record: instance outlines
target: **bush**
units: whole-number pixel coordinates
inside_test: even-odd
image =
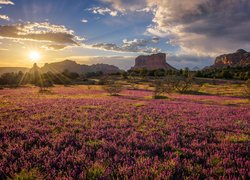
[[[245,94],[248,99],[250,99],[250,79],[248,79],[245,83]]]
[[[191,90],[193,82],[193,81],[192,77],[186,77],[188,78],[182,77],[175,77],[174,80],[173,85],[172,85],[175,90],[180,93],[185,93]]]
[[[154,81],[153,88],[154,86],[154,99],[167,99],[167,96],[164,96],[165,93],[169,93],[171,92],[169,84],[164,83],[162,80],[158,80]]]
[[[110,94],[110,95],[115,96],[119,95],[119,93],[123,90],[123,86],[120,84],[113,81],[109,81],[103,88],[104,90]]]
[[[137,84],[138,83],[136,79],[137,78],[133,76],[129,76],[128,78],[128,82],[131,89],[134,90],[138,89]]]
[[[50,90],[46,89],[41,89],[43,88],[39,89],[38,93],[41,94],[47,94],[48,95],[53,94]]]
[[[105,77],[100,79],[99,80],[97,84],[98,85],[106,85],[107,83],[107,78]]]

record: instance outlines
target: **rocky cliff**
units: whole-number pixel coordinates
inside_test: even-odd
[[[211,67],[218,68],[230,66],[246,66],[250,65],[250,52],[248,52],[242,49],[240,49],[235,52],[235,53],[221,55],[221,56],[216,57],[214,65]]]
[[[167,63],[166,62],[166,54],[164,53],[157,53],[159,54],[154,54],[147,56],[146,55],[138,56],[135,60],[135,65],[136,66],[132,67],[132,70],[140,69],[144,69],[151,70],[160,69],[175,70],[175,68],[174,68]]]
[[[51,71],[51,72],[56,73],[62,72],[65,70],[67,70],[71,72],[75,72],[80,74],[90,72],[96,72],[101,71],[105,74],[110,74],[120,72],[122,71],[117,67],[112,65],[104,64],[98,64],[87,66],[89,65],[82,65],[78,64],[74,61],[70,60],[66,60],[61,62],[49,63],[51,64],[46,63],[41,69],[42,72],[46,72]]]

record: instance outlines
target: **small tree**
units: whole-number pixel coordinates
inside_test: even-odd
[[[173,85],[175,90],[180,93],[185,93],[189,91],[192,87],[193,82],[193,78],[189,76],[190,77],[184,78],[186,77],[177,77],[174,79],[174,83]]]
[[[120,84],[113,81],[109,81],[104,87],[103,85],[103,89],[107,92],[112,96],[118,96],[121,91],[123,90],[123,86]]]
[[[250,79],[248,79],[245,84],[245,93],[246,97],[250,100]]]
[[[129,86],[132,88],[130,89],[136,90],[137,88],[137,81],[135,76],[129,76],[128,80]]]
[[[154,99],[165,99],[168,97],[164,96],[165,93],[169,93],[168,94],[172,92],[173,88],[172,88],[173,86],[169,83],[167,81],[167,83],[161,80],[155,80],[153,85],[154,87]]]

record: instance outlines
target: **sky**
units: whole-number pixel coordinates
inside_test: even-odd
[[[91,64],[102,63],[115,65],[126,70],[134,65],[134,60],[138,55],[162,52],[167,54],[167,62],[171,65],[177,68],[194,67],[204,67],[212,64],[215,57],[222,54],[234,52],[238,49],[250,50],[250,0],[190,0],[186,1],[182,0],[0,0],[0,67],[31,67],[35,60],[29,55],[35,52],[39,53],[40,58],[35,58],[39,65],[46,63],[56,62],[67,59],[74,60],[81,64]]]

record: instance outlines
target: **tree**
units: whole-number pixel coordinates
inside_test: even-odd
[[[229,71],[231,70],[225,69],[224,69],[221,74],[221,77],[227,79],[232,79],[233,78],[233,74]]]
[[[142,69],[140,69],[139,74],[139,75],[141,78],[145,78],[148,74],[148,70],[144,68]]]
[[[165,70],[163,69],[157,69],[156,71],[155,69],[154,76],[157,77],[161,77],[165,75]]]
[[[162,98],[164,93],[165,93],[165,89],[164,84],[161,80],[155,80],[153,86],[154,84],[154,99],[158,99]]]
[[[103,86],[103,89],[107,92],[112,96],[116,96],[120,94],[119,93],[123,90],[123,86],[120,84],[114,81],[109,80],[111,81],[107,82],[105,86]]]
[[[188,76],[190,77],[185,78],[187,77],[174,77],[173,80],[173,87],[177,92],[181,93],[185,93],[191,89],[193,83],[193,79],[192,76]]]

